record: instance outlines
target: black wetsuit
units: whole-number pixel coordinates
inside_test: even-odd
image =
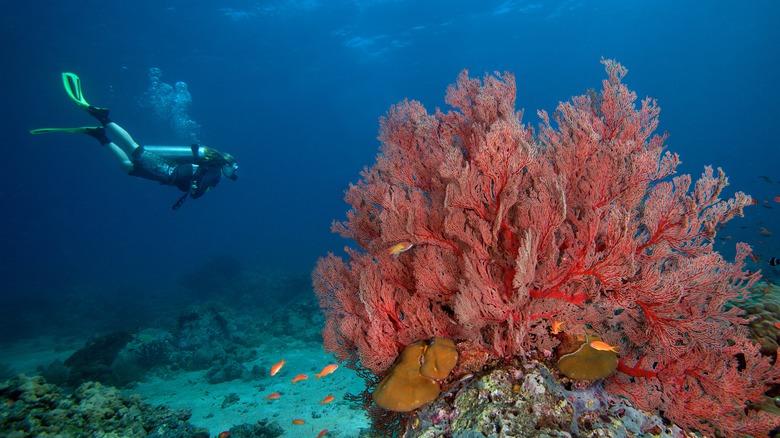
[[[142,146],[134,150],[132,158],[133,168],[129,173],[129,175],[160,182],[161,184],[174,186],[184,192],[188,192],[192,198],[199,198],[209,190],[218,184],[222,175],[221,164],[217,161],[206,161],[198,158],[196,163],[179,163],[168,160],[152,152],[146,151]]]

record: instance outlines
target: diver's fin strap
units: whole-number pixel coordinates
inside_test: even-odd
[[[176,211],[177,210],[181,207],[186,200],[189,193],[184,193],[186,194],[182,195],[172,207],[172,209]]]
[[[81,87],[80,78],[76,74],[67,72],[62,72],[62,78],[64,87],[70,98],[76,102],[79,106],[86,107],[90,106],[88,102],[84,98]]]

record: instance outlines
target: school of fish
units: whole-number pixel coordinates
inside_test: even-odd
[[[315,375],[317,380],[331,374],[339,368],[338,364],[333,363],[324,366],[320,372]],[[276,376],[287,363],[283,357],[281,360],[273,365],[270,370],[270,376]],[[263,397],[270,402],[281,398],[283,394],[279,392],[274,392]],[[290,381],[293,385],[297,382],[308,380],[308,375],[302,373],[297,375]],[[320,405],[326,405],[337,399],[332,395],[328,395],[319,402]],[[307,424],[305,419],[301,418],[295,418],[290,423],[295,426],[302,426]],[[323,429],[318,433],[317,438],[322,438],[328,434],[328,429]],[[229,430],[219,434],[219,438],[229,438]],[[409,248],[406,248],[399,252],[404,251]]]

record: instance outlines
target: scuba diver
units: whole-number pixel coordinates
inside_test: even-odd
[[[217,185],[223,175],[232,180],[236,180],[238,166],[233,156],[199,144],[188,146],[150,146],[137,144],[125,130],[109,118],[109,109],[91,106],[83,96],[79,77],[72,73],[62,73],[64,88],[72,99],[100,122],[102,126],[70,128],[45,128],[32,130],[30,134],[37,134],[55,132],[84,133],[94,138],[103,146],[107,147],[118,161],[121,168],[130,175],[156,181],[162,184],[175,186],[184,193],[172,207],[175,211],[180,208],[188,196],[197,199]]]

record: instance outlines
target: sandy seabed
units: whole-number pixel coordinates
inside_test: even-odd
[[[287,364],[274,376],[265,374],[258,379],[249,381],[237,380],[215,384],[208,383],[205,376],[206,371],[185,371],[168,373],[164,376],[151,375],[121,392],[126,395],[139,394],[144,402],[154,405],[162,405],[175,409],[188,408],[193,413],[189,423],[209,431],[211,437],[240,424],[254,424],[259,421],[275,422],[285,430],[284,437],[314,437],[326,428],[330,437],[356,437],[362,429],[370,428],[364,411],[356,408],[343,398],[347,393],[358,394],[366,384],[353,370],[342,367],[318,380],[315,376],[325,366],[335,361],[332,355],[325,353],[320,345],[298,343],[293,350],[270,352],[262,346],[256,346],[261,358],[242,364],[249,370],[256,365],[266,370],[283,358]],[[74,341],[65,346],[49,338],[37,338],[9,344],[0,345],[0,355],[13,373],[23,373],[29,376],[37,375],[38,366],[45,366],[58,359],[63,361],[84,345],[84,341]],[[290,381],[299,374],[306,374],[308,379],[294,383]],[[336,398],[330,403],[320,404],[329,394]],[[274,392],[282,395],[272,401],[265,398]],[[305,420],[303,425],[292,424],[294,419]]]

